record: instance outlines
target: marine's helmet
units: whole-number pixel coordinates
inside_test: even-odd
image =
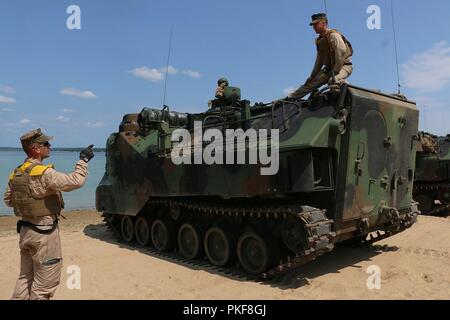
[[[225,82],[228,87],[229,83],[227,79],[227,78],[222,77],[222,78],[219,79],[217,83],[219,85],[220,85]]]

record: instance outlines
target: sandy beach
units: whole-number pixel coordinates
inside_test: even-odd
[[[143,248],[134,248],[118,243],[103,223],[99,214],[92,210],[65,212],[66,220],[62,220],[60,225],[64,262],[61,284],[55,295],[55,299],[275,299],[450,299],[450,218],[421,216],[412,228],[400,234],[384,240],[369,248],[338,247],[331,253],[287,274],[275,281],[257,282],[223,272],[212,267],[189,264],[169,258],[163,258]],[[1,216],[0,224],[0,299],[9,299],[19,271],[19,261],[18,236],[15,232],[16,216]],[[371,290],[367,288],[368,268],[374,265],[381,269],[381,288]],[[81,273],[81,289],[68,289],[67,282],[70,276],[67,271],[71,265],[79,266]]]

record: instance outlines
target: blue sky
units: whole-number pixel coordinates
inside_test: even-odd
[[[225,75],[232,85],[241,87],[242,97],[254,102],[268,101],[285,96],[284,90],[300,85],[310,73],[315,58],[314,33],[309,24],[311,14],[324,10],[324,0],[237,1],[188,0],[184,1],[135,0],[121,1],[92,0],[86,1],[42,0],[38,1],[0,0],[0,37],[2,44],[0,59],[0,146],[19,146],[18,136],[30,129],[40,127],[55,137],[52,145],[63,147],[89,145],[104,146],[107,136],[116,130],[124,113],[139,112],[143,106],[161,107],[162,103],[165,69],[171,24],[174,28],[166,101],[173,111],[198,112],[207,109],[207,102],[213,95],[217,79]],[[450,133],[450,0],[411,1],[394,0],[402,91],[410,99],[418,102],[421,113],[421,129],[440,134]],[[326,0],[331,26],[343,32],[354,46],[354,72],[349,80],[353,84],[391,93],[397,91],[392,26],[390,12],[390,0]],[[381,9],[381,30],[369,30],[366,25],[368,5],[378,5]],[[69,30],[66,26],[68,5],[78,5],[81,10],[81,30]]]

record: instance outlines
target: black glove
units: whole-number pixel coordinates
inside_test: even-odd
[[[92,144],[85,149],[80,152],[80,159],[86,162],[88,162],[94,157],[94,153],[92,149],[94,145]]]

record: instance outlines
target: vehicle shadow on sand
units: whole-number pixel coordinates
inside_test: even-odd
[[[86,236],[113,244],[131,250],[135,250],[143,254],[160,259],[186,267],[192,270],[200,270],[208,272],[215,275],[219,275],[237,281],[255,281],[263,285],[267,285],[284,290],[292,289],[296,289],[310,284],[310,280],[325,274],[336,273],[340,273],[340,270],[347,267],[361,268],[358,264],[365,261],[371,261],[372,258],[384,252],[393,251],[397,251],[399,248],[395,246],[379,246],[375,245],[367,247],[354,247],[339,245],[333,251],[306,264],[288,272],[277,276],[269,280],[265,280],[246,274],[236,266],[227,268],[212,266],[206,260],[186,260],[180,256],[177,252],[171,253],[160,253],[150,247],[145,247],[135,244],[129,245],[116,239],[112,231],[108,230],[105,224],[91,224],[86,226],[83,231]]]
[[[352,246],[339,244],[329,253],[316,259],[285,274],[276,279],[276,286],[283,289],[295,289],[310,284],[310,280],[326,274],[339,274],[343,268],[352,267],[360,269],[363,267],[359,263],[370,261],[375,257],[386,252],[394,252],[399,250],[399,247],[395,246],[382,245],[360,246]],[[363,270],[364,274],[367,270]]]

